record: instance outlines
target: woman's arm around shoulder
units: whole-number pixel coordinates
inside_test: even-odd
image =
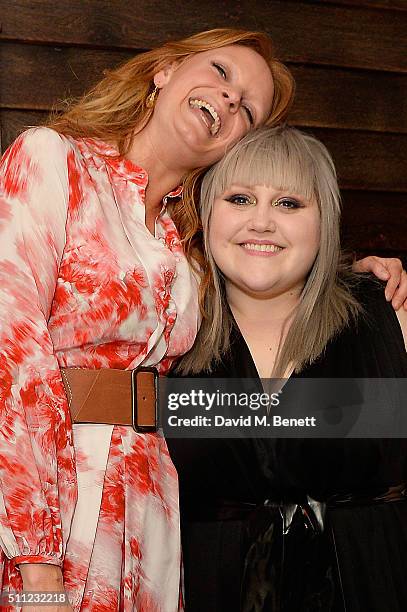
[[[381,280],[386,281],[385,294],[386,300],[392,303],[393,308],[397,311],[402,306],[407,312],[407,274],[400,259],[396,258],[383,258],[375,256],[369,256],[353,262],[353,271],[359,273],[371,273]]]

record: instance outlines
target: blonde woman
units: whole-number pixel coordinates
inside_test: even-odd
[[[359,278],[342,264],[339,237],[340,204],[334,164],[321,142],[290,127],[262,128],[246,136],[204,177],[201,194],[201,212],[207,259],[205,317],[193,349],[181,361],[178,371],[187,376],[241,379],[276,376],[289,379],[283,393],[295,393],[295,378],[394,378],[407,376],[407,312],[401,307],[395,314],[377,284]],[[179,475],[187,609],[193,612],[233,610],[249,612],[321,610],[382,610],[403,611],[407,595],[404,577],[407,564],[407,505],[404,494],[407,477],[407,447],[404,440],[268,440],[246,439],[167,440]],[[329,508],[323,521],[324,503]]]

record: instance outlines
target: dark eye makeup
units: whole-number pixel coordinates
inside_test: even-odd
[[[300,208],[301,208],[305,205],[302,202],[294,198],[284,197],[280,198],[279,198],[273,202],[273,206],[276,207],[280,207],[283,209],[290,210],[294,210]]]
[[[245,194],[233,194],[231,195],[224,198],[224,199],[229,202],[236,205],[241,206],[255,204],[257,200],[253,197]]]
[[[294,211],[305,206],[304,203],[296,198],[290,197],[280,197],[272,202],[272,207],[278,207],[283,210],[288,211]],[[257,203],[257,199],[253,196],[248,195],[243,193],[236,193],[224,197],[225,200],[235,205],[239,206],[243,206],[252,205]]]

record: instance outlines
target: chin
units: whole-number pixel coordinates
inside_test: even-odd
[[[191,134],[187,134],[182,140],[182,144],[192,155],[196,160],[196,167],[207,166],[211,165],[220,160],[223,155],[223,152],[219,152],[213,151],[213,143],[209,141]]]
[[[242,290],[251,295],[260,299],[269,298],[267,297],[272,297],[276,290],[276,288],[268,283],[267,285],[261,284],[254,284],[252,283],[241,287]]]

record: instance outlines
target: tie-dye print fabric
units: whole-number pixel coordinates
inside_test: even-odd
[[[164,374],[175,358],[191,347],[198,327],[197,283],[184,256],[177,231],[164,207],[157,219],[155,237],[145,228],[143,199],[149,178],[143,170],[119,156],[111,146],[92,139],[74,141],[46,128],[37,128],[23,133],[4,155],[0,170],[0,372],[1,413],[0,424],[0,536],[3,591],[22,589],[17,563],[42,562],[63,565],[65,583],[75,610],[173,612],[179,609],[180,553],[177,477],[164,441],[159,435],[137,435],[131,428],[97,425],[72,425],[58,367],[133,368],[139,365],[155,365]]]

